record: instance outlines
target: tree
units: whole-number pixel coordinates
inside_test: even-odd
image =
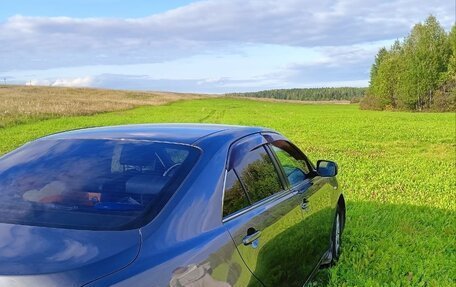
[[[432,94],[438,87],[443,74],[447,72],[450,50],[447,35],[434,16],[429,16],[424,24],[419,24],[415,25],[410,34],[404,41],[404,68],[399,87],[400,100],[401,106],[406,108],[420,110],[426,107],[429,108],[432,103]]]
[[[375,85],[373,89],[373,93],[376,94],[379,100],[379,103],[382,109],[387,108],[395,108],[397,100],[397,94],[399,77],[402,69],[401,65],[402,63],[401,59],[403,52],[400,41],[396,40],[390,51],[383,55],[383,59],[381,63],[378,68]]]
[[[395,108],[410,110],[432,109],[434,102],[433,98],[440,87],[445,86],[444,90],[455,85],[448,85],[449,79],[455,79],[456,63],[456,32],[454,26],[449,36],[443,29],[435,17],[431,15],[425,21],[414,26],[411,32],[402,43],[397,40],[389,50],[384,48],[380,49],[371,68],[371,78],[368,93],[369,98],[362,107],[376,109]],[[439,96],[446,97],[446,92]]]
[[[377,54],[375,58],[375,61],[371,68],[370,75],[371,79],[372,79],[376,78],[378,69],[383,61],[388,55],[388,50],[384,47],[382,47]]]
[[[448,71],[445,80],[455,80],[456,82],[456,25],[454,26],[453,26],[450,33],[449,32],[448,40],[451,52],[451,55],[448,64]]]
[[[450,58],[448,62],[448,68],[446,73],[442,77],[441,81],[442,83],[439,88],[434,94],[433,98],[434,102],[433,105],[433,109],[439,111],[455,111],[456,105],[456,26],[453,26],[451,31],[449,34],[448,39],[451,52],[450,53]]]
[[[261,91],[257,92],[239,93],[225,94],[228,96],[253,97],[262,98],[270,98],[292,100],[310,101],[333,100],[346,100],[355,101],[362,98],[366,92],[366,88],[343,87],[337,88],[314,88],[292,89],[281,89]]]

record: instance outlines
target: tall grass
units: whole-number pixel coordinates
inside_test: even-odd
[[[198,98],[202,96],[191,94],[181,94],[175,93],[153,92],[124,91],[80,88],[45,87],[0,85],[0,128],[30,121],[66,116],[89,115],[103,112],[130,109],[134,107],[148,105],[159,105],[182,99]]]

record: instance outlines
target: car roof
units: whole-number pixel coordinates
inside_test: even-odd
[[[192,144],[203,139],[206,140],[215,135],[219,137],[224,135],[228,138],[232,138],[233,136],[240,137],[250,134],[263,131],[271,131],[261,127],[238,126],[234,125],[208,124],[173,124],[140,124],[100,127],[80,129],[55,134],[41,138],[45,140],[74,139],[110,139],[117,140],[121,139],[150,140],[188,144]]]

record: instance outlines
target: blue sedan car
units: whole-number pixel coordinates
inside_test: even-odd
[[[303,286],[321,265],[334,263],[339,255],[341,236],[345,221],[345,202],[336,180],[337,166],[334,162],[321,160],[313,165],[301,151],[281,134],[266,128],[220,125],[184,124],[163,124],[159,125],[136,125],[83,129],[51,135],[29,143],[0,158],[0,286],[173,286],[211,287],[246,286]]]

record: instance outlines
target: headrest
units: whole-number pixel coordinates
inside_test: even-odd
[[[143,174],[145,175],[138,175],[131,178],[126,182],[126,193],[139,194],[158,195],[167,183],[169,178],[159,175]]]

